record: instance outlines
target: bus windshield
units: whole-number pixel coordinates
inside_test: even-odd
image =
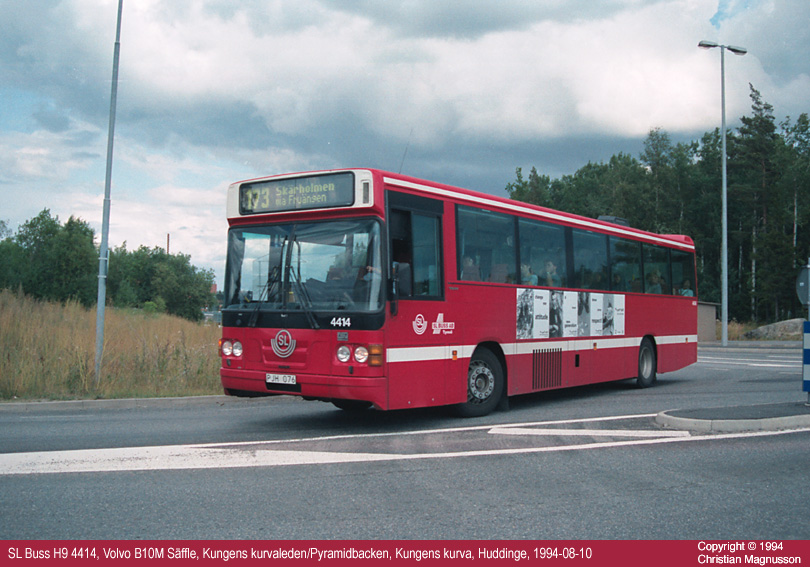
[[[283,311],[325,311],[344,310],[356,312],[377,312],[383,305],[383,269],[381,248],[380,225],[377,220],[367,218],[313,223],[295,223],[232,228],[229,233],[225,307],[253,307],[264,310]]]

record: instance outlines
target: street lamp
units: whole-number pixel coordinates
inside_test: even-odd
[[[721,96],[722,118],[721,130],[722,134],[722,234],[721,256],[722,284],[721,309],[721,346],[728,346],[728,256],[727,171],[726,130],[725,91],[725,70],[724,55],[726,49],[737,55],[742,56],[748,52],[746,48],[720,44],[705,40],[699,42],[698,47],[705,49],[720,48],[721,58]]]
[[[120,38],[123,0],[119,0],[118,5],[116,34],[114,48],[110,112],[108,135],[106,169],[101,240],[100,240],[97,312],[95,366],[95,380],[96,386],[100,384],[104,337],[106,294],[106,283],[109,263],[108,242],[111,195],[111,182],[115,117],[117,102],[117,93],[120,50]]]

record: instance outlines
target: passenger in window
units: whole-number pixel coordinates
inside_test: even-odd
[[[647,282],[645,288],[645,292],[651,294],[661,294],[662,292],[661,278],[659,273],[657,271],[648,273],[647,278]]]
[[[547,260],[545,263],[545,270],[541,277],[541,284],[550,287],[561,287],[561,279],[559,275],[557,275],[557,268],[552,260]]]
[[[469,281],[480,281],[481,279],[480,270],[472,257],[465,256],[462,262],[461,279]]]
[[[682,296],[694,297],[694,293],[691,287],[691,282],[687,279],[683,281],[681,288],[678,290],[678,294]]]
[[[521,283],[534,286],[538,285],[538,279],[537,275],[532,273],[531,267],[527,264],[523,263],[525,264],[521,264]]]

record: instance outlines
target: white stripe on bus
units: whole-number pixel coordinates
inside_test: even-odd
[[[603,338],[591,338],[532,342],[510,343],[501,345],[505,355],[510,356],[532,354],[534,350],[549,349],[559,349],[565,352],[571,352],[623,348],[636,348],[640,345],[642,337]],[[477,345],[446,345],[448,346],[396,347],[387,349],[386,358],[389,363],[434,361],[439,360],[453,360],[453,350],[458,358],[470,358]],[[655,336],[655,340],[658,345],[689,344],[697,344],[697,335]]]

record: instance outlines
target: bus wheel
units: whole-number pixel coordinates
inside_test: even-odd
[[[640,388],[646,388],[652,386],[656,381],[656,371],[657,363],[655,350],[652,341],[648,338],[644,338],[641,343],[639,351],[637,385]]]
[[[368,409],[372,406],[371,402],[359,400],[332,400],[333,405],[342,410],[349,412],[360,412],[364,411]]]
[[[500,363],[495,355],[490,350],[482,349],[474,353],[468,368],[467,386],[468,402],[458,405],[458,414],[464,417],[477,417],[486,415],[493,411],[499,402],[503,392],[504,384],[504,374]]]

